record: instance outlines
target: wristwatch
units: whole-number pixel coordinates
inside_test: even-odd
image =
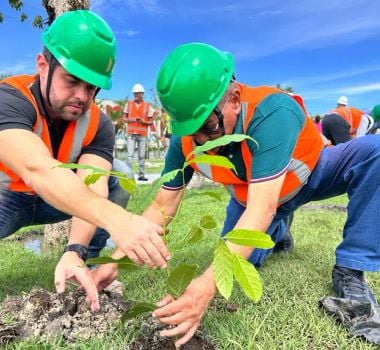
[[[69,244],[65,247],[64,252],[64,253],[70,251],[76,252],[80,258],[84,261],[87,259],[88,255],[88,249],[85,245],[79,244]]]

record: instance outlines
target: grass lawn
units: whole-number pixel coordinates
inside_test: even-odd
[[[209,337],[216,340],[219,349],[313,349],[317,350],[324,349],[378,349],[378,347],[352,336],[330,316],[318,307],[318,300],[324,296],[333,295],[331,284],[331,270],[334,264],[334,249],[340,241],[346,214],[338,210],[301,209],[296,212],[292,227],[292,231],[295,241],[295,250],[291,253],[274,255],[267,259],[266,264],[259,270],[264,287],[264,297],[256,304],[247,299],[236,285],[229,302],[238,304],[238,311],[228,312],[212,305],[202,320],[202,328]],[[225,206],[229,196],[220,188],[216,188],[222,195],[221,203],[208,196],[191,196],[184,201],[179,216],[169,227],[171,236],[172,266],[180,262],[197,263],[201,271],[211,262],[213,251],[223,223]],[[4,299],[7,294],[14,295],[29,291],[33,288],[40,287],[53,290],[54,269],[60,254],[58,250],[47,255],[37,256],[21,247],[17,241],[2,241],[0,243],[1,262],[0,267],[0,300]],[[155,302],[164,294],[163,271],[141,268],[138,272],[127,274],[122,272],[118,278],[126,284],[125,298]],[[136,335],[141,320],[137,319],[135,328],[127,333],[121,331],[115,332],[105,339],[92,339],[86,342],[76,344],[75,349],[128,349],[128,345]],[[218,223],[218,228],[209,233],[199,242],[194,245],[184,245],[181,239],[188,231],[204,214],[213,215]],[[58,343],[50,344],[25,341],[5,347],[5,349],[64,349],[69,348],[64,344]],[[380,296],[380,274],[368,274],[367,279],[377,295]],[[345,196],[313,204],[344,205],[348,202]],[[132,200],[128,208],[134,212],[142,212],[138,202]],[[203,190],[192,190],[188,192],[200,194]],[[226,303],[218,298],[221,304]]]
[[[164,164],[164,159],[147,159],[145,162],[145,174],[160,174],[163,168]],[[138,174],[138,164],[137,160],[133,160],[132,164],[133,172],[134,174]]]

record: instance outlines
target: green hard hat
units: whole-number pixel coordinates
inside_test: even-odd
[[[172,123],[172,133],[179,136],[188,135],[192,134],[199,129],[214,109],[226,91],[233,75],[234,69],[234,62],[231,54],[227,52],[223,52],[210,45],[199,43],[188,43],[175,48],[166,58],[159,71],[156,84],[158,96],[163,107],[169,115]]]
[[[66,12],[55,19],[51,25],[42,35],[42,41],[45,46],[61,65],[66,70],[71,74],[84,81],[94,86],[106,89],[110,89],[112,85],[111,79],[117,51],[116,42],[113,32],[107,23],[100,17],[91,11],[83,10]]]
[[[376,105],[375,105],[372,110],[371,114],[372,118],[373,116],[374,122],[376,122],[380,121],[380,104]]]

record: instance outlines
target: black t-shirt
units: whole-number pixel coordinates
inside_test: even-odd
[[[22,129],[32,131],[37,117],[35,109],[31,103],[20,91],[6,84],[0,84],[0,130],[11,129]],[[109,117],[105,113],[101,112],[98,128],[94,137],[90,144],[81,149],[81,155],[86,154],[94,154],[103,158],[112,164],[113,160],[113,153],[115,138],[114,131],[114,127]],[[50,136],[53,150],[53,154],[56,159],[58,150],[63,138],[68,122],[63,122],[58,129],[48,123]],[[46,115],[40,90],[39,78],[30,88],[37,102],[41,115],[45,115],[48,120],[50,118]]]
[[[338,114],[328,114],[323,117],[322,123],[322,130],[323,134],[326,138],[330,140],[332,145],[336,145],[340,143],[344,143],[351,140],[350,131],[350,124],[345,120]]]

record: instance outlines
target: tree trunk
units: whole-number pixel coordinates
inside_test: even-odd
[[[48,16],[48,24],[50,25],[56,17],[65,12],[74,10],[83,9],[89,9],[90,4],[90,0],[42,0],[42,4],[45,8],[47,12]]]

